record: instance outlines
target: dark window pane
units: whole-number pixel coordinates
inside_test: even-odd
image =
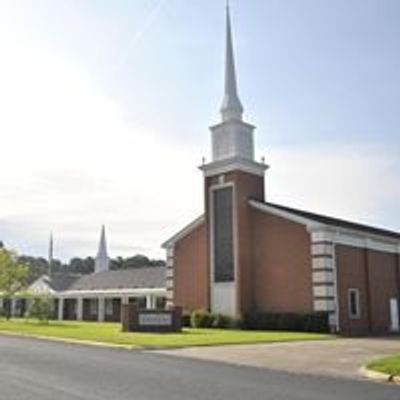
[[[358,318],[360,313],[359,296],[359,295],[358,291],[354,289],[350,289],[349,292],[349,309],[350,317],[354,318]]]
[[[234,280],[234,268],[233,245],[233,230],[232,197],[233,192],[231,188],[225,188],[214,191],[213,213],[214,223],[213,231],[214,235],[214,276],[215,282],[228,282]]]
[[[145,309],[147,304],[146,303],[146,297],[141,297],[137,299],[137,302],[138,308],[141,308]]]
[[[156,300],[156,308],[159,309],[165,309],[166,307],[166,298],[164,297],[157,297]]]

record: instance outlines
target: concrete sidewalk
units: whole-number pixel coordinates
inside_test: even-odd
[[[305,374],[320,375],[353,378],[363,378],[359,368],[373,359],[400,352],[400,338],[365,338],[361,339],[342,339],[322,341],[299,342],[247,345],[232,345],[213,347],[203,347],[156,351],[159,353],[173,356],[215,361],[238,365],[244,365]]]

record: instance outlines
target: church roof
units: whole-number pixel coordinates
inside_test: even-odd
[[[273,203],[267,202],[262,202],[255,200],[251,200],[250,204],[257,207],[257,205],[264,205],[273,209],[285,212],[303,218],[326,225],[338,227],[346,229],[354,230],[370,234],[394,238],[395,239],[400,239],[400,232],[393,231],[360,223],[320,214]]]
[[[148,288],[164,288],[166,285],[166,267],[141,267],[124,270],[116,270],[104,271],[82,276],[71,285],[67,290],[71,291],[108,290]]]
[[[54,274],[50,276],[46,275],[42,276],[42,282],[48,285],[48,287],[57,292],[66,290],[75,282],[81,278],[81,275],[74,274],[70,274],[58,273],[59,274]]]

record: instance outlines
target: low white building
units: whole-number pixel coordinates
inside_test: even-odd
[[[95,263],[95,272],[87,275],[67,274],[53,274],[50,267],[49,274],[43,275],[30,285],[25,294],[21,294],[6,302],[0,298],[0,307],[10,307],[12,316],[21,317],[25,315],[29,301],[29,295],[48,295],[54,299],[54,318],[61,320],[116,321],[120,321],[122,304],[135,303],[141,308],[154,309],[160,309],[165,308],[166,300],[166,267],[162,266],[141,267],[122,270],[109,270],[109,260],[107,252],[105,229],[103,225],[100,240],[99,247]],[[52,257],[52,250],[49,257],[51,263]],[[52,249],[52,239],[50,248]]]

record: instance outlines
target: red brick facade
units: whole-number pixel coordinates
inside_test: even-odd
[[[240,314],[253,310],[284,312],[312,312],[312,294],[310,236],[304,226],[252,209],[248,202],[249,198],[263,200],[264,186],[262,177],[237,171],[225,175],[224,183],[235,182],[235,202],[237,213],[237,241],[239,245],[237,251],[238,310]],[[174,304],[189,310],[209,307],[209,265],[208,242],[209,218],[205,218],[205,223],[178,241],[174,248]],[[208,198],[210,186],[218,185],[218,181],[215,177],[206,179],[206,204],[207,216],[209,205]]]
[[[249,197],[262,201],[264,200],[264,178],[259,176],[240,171],[234,171],[224,175],[224,184],[230,183],[234,183],[234,198],[236,226],[236,260],[237,290],[238,294],[237,299],[237,308],[240,315],[253,307],[253,299],[252,295],[253,291],[252,265],[251,234],[252,231],[250,209],[248,202]],[[219,185],[218,177],[215,176],[205,179],[205,202],[207,233],[210,229],[209,222],[210,209],[210,188]],[[210,256],[208,253],[208,268],[210,268]]]
[[[252,268],[254,287],[254,307],[258,310],[272,312],[309,312],[313,311],[312,285],[311,250],[310,236],[304,226],[286,220],[257,210],[251,210],[252,227]]]
[[[168,260],[170,285],[169,297],[176,305],[188,310],[206,308],[239,316],[249,311],[293,313],[327,312],[332,330],[338,329],[347,334],[376,334],[389,332],[391,325],[396,326],[396,307],[400,299],[400,233],[380,229],[270,203],[264,201],[264,174],[268,166],[255,160],[254,149],[253,126],[243,121],[243,108],[238,96],[229,12],[228,15],[225,89],[220,123],[211,127],[212,139],[212,160],[200,167],[205,177],[205,218],[195,221],[164,244],[168,251]],[[389,304],[392,298],[392,312]]]
[[[206,224],[202,224],[191,232],[176,244],[174,250],[174,263],[173,302],[175,306],[181,306],[186,310],[209,309],[209,304],[208,283],[209,279],[207,262],[208,258],[208,252],[206,228]]]
[[[400,255],[397,251],[385,252],[368,249],[365,244],[357,247],[312,239],[312,229],[303,221],[252,207],[248,200],[256,200],[262,203],[264,199],[264,177],[239,171],[235,171],[205,179],[205,215],[204,222],[178,239],[174,245],[173,270],[173,303],[187,310],[210,309],[210,253],[209,249],[210,225],[210,190],[220,186],[233,184],[234,204],[236,308],[238,316],[250,311],[303,313],[324,310],[332,312],[333,329],[338,327],[343,334],[357,335],[389,333],[391,324],[389,299],[400,298]],[[352,318],[349,314],[349,289],[356,289],[359,294],[360,317]],[[312,250],[316,245],[322,246],[321,250]],[[322,251],[322,254],[312,254],[312,251]],[[321,260],[326,260],[327,266],[321,265]]]
[[[355,335],[378,334],[388,333],[390,328],[390,307],[389,303],[391,298],[400,298],[398,255],[342,245],[336,245],[336,260],[338,287],[338,296],[340,323],[340,331],[345,334]],[[349,302],[348,293],[349,289],[358,289],[360,293],[360,318],[349,318]]]

